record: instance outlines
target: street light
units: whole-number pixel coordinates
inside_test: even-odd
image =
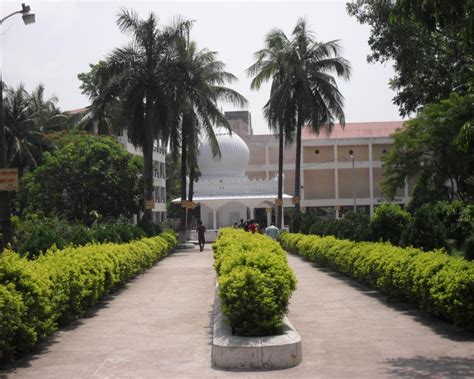
[[[0,191],[0,223],[2,234],[2,247],[4,247],[10,242],[12,235],[10,216],[11,216],[9,200],[9,193],[6,191]],[[3,108],[3,97],[4,85],[0,77],[0,169],[8,168],[7,160],[6,147],[5,130]],[[22,19],[26,26],[35,22],[35,14],[30,13],[30,6],[26,6],[23,2],[21,10],[12,13],[3,18],[0,19],[0,25],[2,25],[4,21],[16,14],[22,14]]]
[[[23,22],[24,20],[25,25],[29,25],[30,24],[35,23],[35,14],[31,13],[30,14],[31,9],[30,6],[26,5],[23,2],[22,7],[22,9],[18,11],[12,13],[8,15],[0,20],[0,26],[6,20],[14,15],[18,14],[22,14]]]
[[[355,213],[356,211],[356,203],[355,184],[355,157],[354,152],[355,151],[351,150],[349,152],[352,163],[352,185],[353,203],[353,209]]]

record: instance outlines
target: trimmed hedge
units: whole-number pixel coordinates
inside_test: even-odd
[[[151,266],[162,257],[166,256],[176,244],[176,235],[166,232],[157,237],[143,239],[125,244],[92,244],[77,248],[71,247],[60,250],[52,248],[36,260],[31,261],[10,250],[5,250],[0,257],[0,361],[6,361],[17,355],[30,351],[36,343],[56,330],[60,325],[64,325],[84,315],[87,310],[98,302],[106,295]]]
[[[232,328],[234,334],[242,336],[264,336],[282,333],[283,319],[288,310],[288,304],[292,293],[296,288],[296,279],[287,262],[286,255],[278,243],[263,235],[249,233],[242,230],[231,228],[225,228],[220,231],[218,240],[213,244],[214,256],[215,261],[214,266],[217,273],[219,286],[219,294],[222,301],[222,310]]]
[[[333,237],[306,236],[301,234],[284,233],[281,237],[281,243],[284,248],[305,257],[309,260],[330,268],[364,282],[390,297],[406,301],[415,305],[425,312],[445,319],[470,331],[474,331],[474,263],[448,256],[442,251],[425,252],[415,248],[403,248],[394,246],[388,243],[354,242],[347,240],[339,240]]]

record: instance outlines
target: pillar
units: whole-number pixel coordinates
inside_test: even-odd
[[[215,210],[213,210],[213,229],[216,230],[217,230],[217,211]]]
[[[374,198],[373,189],[374,185],[373,180],[373,147],[372,142],[370,142],[368,147],[369,155],[369,184],[370,204],[370,217],[372,217],[374,212]]]
[[[267,215],[267,226],[270,226],[271,224],[272,208],[268,208],[266,209]]]
[[[254,207],[250,207],[250,219],[253,220],[254,218]]]

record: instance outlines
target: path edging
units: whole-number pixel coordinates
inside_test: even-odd
[[[246,370],[250,369],[267,370],[282,369],[296,366],[302,362],[302,347],[301,338],[287,317],[284,318],[284,334],[276,336],[258,337],[242,337],[232,335],[231,328],[226,324],[224,315],[221,310],[221,301],[220,301],[218,285],[216,283],[215,290],[213,318],[212,367],[214,368],[236,370]]]

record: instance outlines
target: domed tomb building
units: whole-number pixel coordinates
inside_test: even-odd
[[[221,158],[213,156],[209,141],[203,141],[198,156],[198,164],[201,175],[194,187],[193,201],[200,205],[200,218],[207,229],[215,230],[221,227],[231,226],[236,222],[240,224],[240,220],[256,219],[260,222],[268,225],[275,220],[275,213],[276,209],[275,202],[278,192],[278,182],[277,177],[270,180],[266,179],[251,179],[246,176],[245,172],[249,164],[250,156],[249,148],[244,140],[236,132],[230,133],[227,129],[219,128],[215,132],[221,153]],[[282,195],[287,202],[292,198],[288,195]]]

